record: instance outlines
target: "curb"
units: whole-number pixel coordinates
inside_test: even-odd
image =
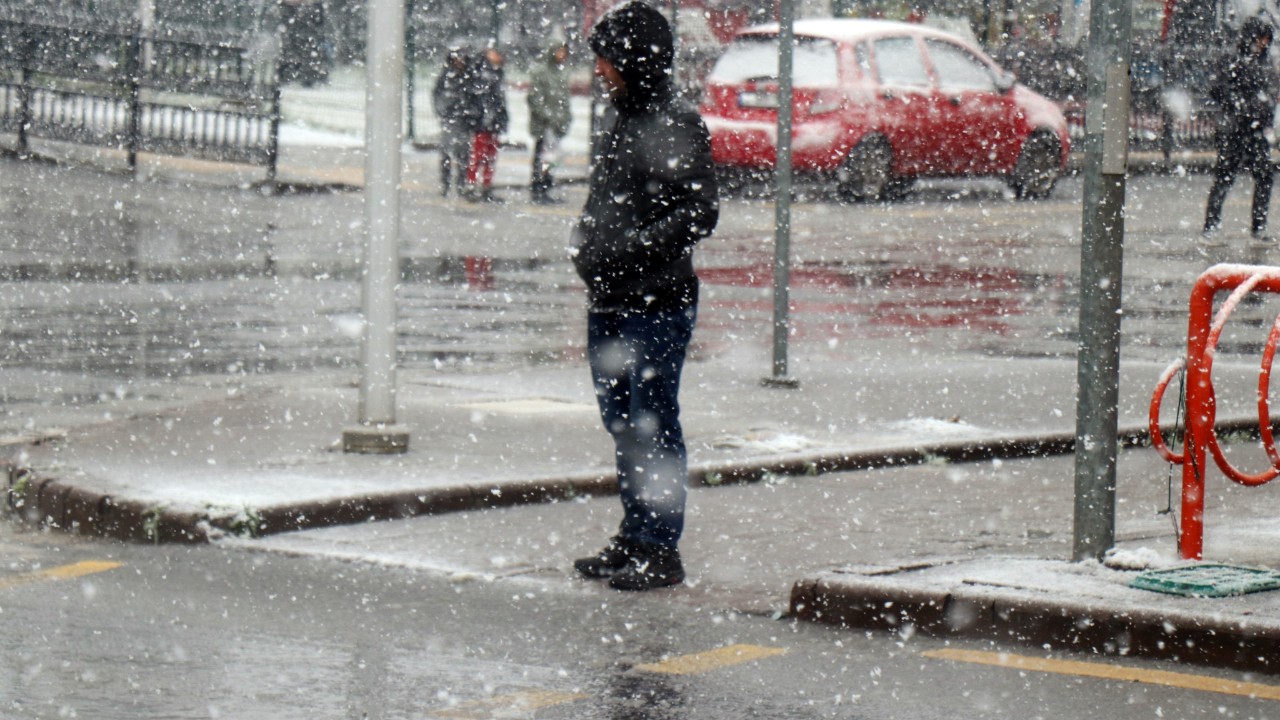
[[[85,490],[34,469],[8,464],[2,510],[30,525],[60,530],[77,535],[156,543],[207,543],[228,535],[255,537],[321,527],[568,500],[580,496],[604,496],[617,494],[615,477],[594,473],[419,491],[407,491],[250,509],[239,513],[182,511]],[[1074,450],[1074,434],[1046,434],[938,443],[909,447],[799,454],[763,459],[757,462],[726,462],[701,465],[690,469],[690,483],[703,486],[746,484],[778,476],[811,476],[827,473],[941,461],[962,462],[1066,454]],[[1218,433],[1258,433],[1256,417],[1218,422]],[[1149,431],[1134,427],[1119,432],[1121,448],[1149,445]]]
[[[1206,614],[1199,615],[1150,609],[1114,610],[1081,602],[1033,596],[1030,592],[971,587],[925,588],[894,583],[893,576],[827,573],[795,582],[790,595],[790,613],[799,619],[851,628],[923,633],[933,637],[965,637],[1114,656],[1137,656],[1275,674],[1280,665],[1275,649],[1280,640],[1280,626]],[[907,572],[928,567],[921,565],[899,571]]]
[[[160,262],[144,265],[133,262],[78,260],[61,260],[6,263],[0,259],[0,281],[11,282],[89,282],[120,283],[145,281],[154,284],[266,277],[312,279],[322,276],[339,281],[358,281],[362,276],[362,260],[335,258],[323,261],[290,257],[281,258],[265,252],[261,257],[236,261],[180,262]],[[465,259],[459,256],[443,255],[400,255],[399,260],[399,281],[408,283],[465,278]],[[491,259],[491,269],[497,272],[529,270],[531,264],[527,260],[497,257]]]

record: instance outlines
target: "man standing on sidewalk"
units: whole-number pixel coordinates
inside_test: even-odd
[[[440,121],[441,133],[440,154],[441,196],[447,196],[451,185],[455,185],[459,193],[464,193],[472,141],[471,129],[480,113],[479,106],[472,94],[472,81],[473,63],[462,43],[456,43],[449,46],[445,62],[434,86],[432,95],[433,107]]]
[[[476,69],[476,94],[480,109],[478,120],[474,128],[473,143],[467,177],[471,192],[470,200],[489,202],[502,201],[492,193],[492,187],[500,145],[500,136],[507,130],[508,120],[505,92],[504,57],[496,48],[490,47],[483,52]]]
[[[555,40],[550,43],[531,72],[527,101],[529,112],[529,128],[534,144],[531,174],[531,202],[538,204],[549,204],[557,202],[550,194],[553,183],[551,169],[559,152],[560,141],[567,133],[571,119],[569,82],[565,66],[569,53],[568,47],[563,41]]]
[[[632,1],[605,14],[588,39],[597,57],[595,71],[617,112],[613,124],[597,138],[588,198],[575,232],[574,266],[588,287],[588,357],[603,423],[615,441],[617,478],[624,515],[617,535],[596,555],[574,561],[577,572],[586,578],[605,579],[617,590],[645,590],[681,583],[685,574],[677,547],[683,528],[688,462],[679,417],[678,394],[681,373],[695,322],[699,285],[691,258],[695,244],[713,231],[719,215],[708,130],[693,106],[677,95],[672,82],[674,47],[671,29],[661,12],[642,2]]]
[[[1254,192],[1251,213],[1251,233],[1256,240],[1267,240],[1265,233],[1275,169],[1271,162],[1271,146],[1267,136],[1274,123],[1276,99],[1275,79],[1268,55],[1273,36],[1271,24],[1253,16],[1243,23],[1236,54],[1222,71],[1211,89],[1211,98],[1219,107],[1222,114],[1217,131],[1217,158],[1213,172],[1214,180],[1207,203],[1204,231],[1205,244],[1222,245],[1213,237],[1219,229],[1223,204],[1236,174],[1247,170],[1254,179]]]

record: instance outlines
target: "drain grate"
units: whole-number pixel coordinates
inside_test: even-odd
[[[1223,564],[1206,563],[1144,572],[1129,582],[1130,587],[1157,592],[1194,597],[1223,597],[1236,596],[1256,592],[1280,589],[1280,572],[1263,569]]]

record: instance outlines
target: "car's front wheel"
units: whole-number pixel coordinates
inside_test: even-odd
[[[1048,134],[1038,133],[1028,138],[1025,142],[1010,180],[1010,185],[1019,199],[1042,199],[1050,195],[1060,175],[1060,158],[1058,140]]]
[[[892,173],[892,152],[887,142],[879,137],[864,138],[849,154],[837,172],[837,190],[842,200],[850,201],[875,201],[886,198],[886,191],[892,187],[895,180]]]

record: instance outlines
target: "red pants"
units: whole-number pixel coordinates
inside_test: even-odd
[[[469,184],[474,186],[478,184],[486,188],[492,185],[499,148],[499,142],[497,133],[483,132],[477,132],[474,136],[472,150],[468,168],[467,180]]]

